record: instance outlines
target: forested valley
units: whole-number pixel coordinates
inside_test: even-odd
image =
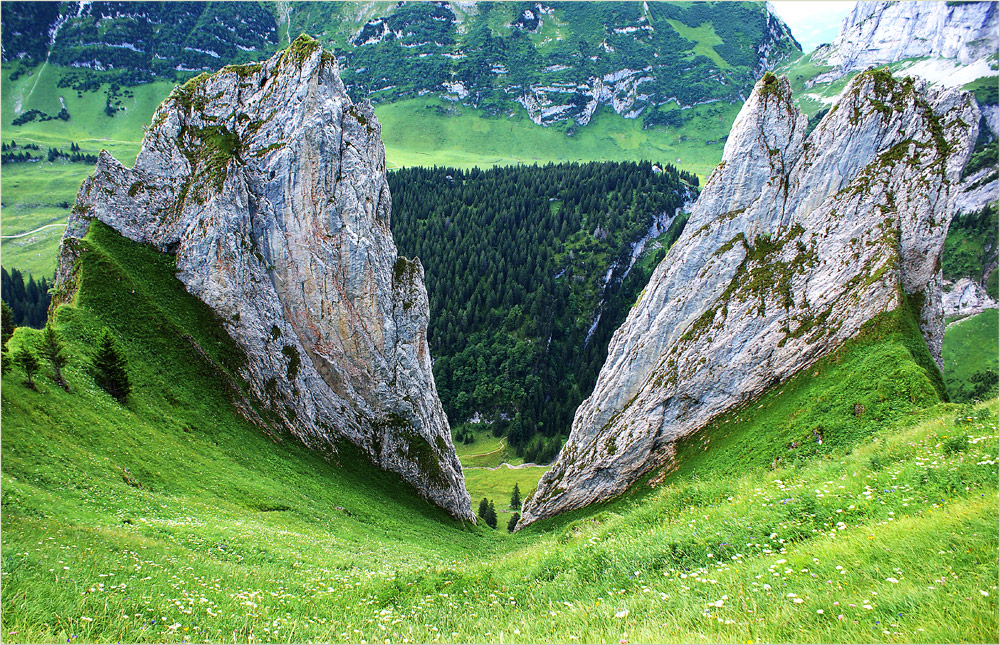
[[[472,441],[472,420],[484,422],[496,436],[506,435],[509,444],[527,461],[543,463],[554,457],[568,433],[576,407],[590,392],[606,356],[608,342],[686,222],[682,206],[696,196],[698,178],[668,165],[629,162],[500,167],[487,170],[413,167],[389,173],[393,234],[401,255],[420,258],[424,266],[431,313],[429,338],[438,393],[451,422],[456,441]]]

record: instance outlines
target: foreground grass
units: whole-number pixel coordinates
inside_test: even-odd
[[[927,406],[935,390],[929,378],[902,404],[869,404],[870,416],[774,467],[746,458],[747,448],[785,445],[768,433],[778,415],[840,414],[839,380],[853,372],[852,393],[865,392],[862,368],[880,362],[903,383],[919,383],[916,362],[901,353],[899,337],[875,334],[829,359],[805,385],[792,381],[773,397],[681,445],[682,465],[652,489],[645,483],[615,502],[530,527],[512,536],[453,521],[398,479],[369,466],[347,446],[328,462],[286,437],[270,437],[236,413],[222,376],[238,371],[241,357],[206,307],[184,292],[168,259],[96,225],[87,240],[77,304],[59,308],[55,322],[70,343],[69,394],[40,374],[37,392],[26,388],[18,374],[4,377],[2,455],[2,635],[5,642],[343,641],[347,642],[758,641],[892,642],[996,641],[997,634],[997,401],[975,409],[946,404]],[[86,368],[95,334],[106,325],[123,341],[135,386],[128,405],[121,407],[94,386]],[[872,396],[896,396],[889,382],[876,380]],[[12,344],[32,343],[35,331],[18,329]],[[794,411],[818,397],[813,413]]]

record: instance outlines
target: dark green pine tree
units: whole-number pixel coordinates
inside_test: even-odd
[[[2,310],[2,314],[0,314],[0,320],[2,320],[2,337],[0,340],[4,346],[12,335],[15,328],[13,312],[11,308],[4,300],[0,306]]]
[[[522,501],[520,495],[519,487],[517,483],[515,483],[510,502],[510,508],[514,510],[520,510]]]
[[[492,501],[490,501],[488,507],[488,515],[484,518],[488,526],[489,526],[493,529],[497,528],[498,519],[495,510],[494,505]]]
[[[25,374],[27,380],[26,384],[31,389],[36,389],[33,378],[40,368],[39,360],[33,351],[26,347],[22,346],[13,353],[13,362],[20,367]]]
[[[98,351],[93,363],[94,369],[94,376],[96,384],[107,392],[121,403],[125,402],[131,388],[127,372],[127,366],[125,357],[117,348],[114,339],[109,331],[105,329],[98,341]]]
[[[64,344],[58,333],[54,329],[51,325],[51,323],[47,323],[42,334],[42,339],[40,350],[42,357],[49,361],[54,371],[54,378],[57,383],[66,390],[69,391],[69,387],[61,373],[61,369],[67,362]]]
[[[477,514],[480,518],[486,521],[489,514],[489,500],[484,497],[480,503]]]
[[[518,522],[520,518],[520,513],[514,513],[508,522],[507,528],[508,532],[512,533],[515,529]]]

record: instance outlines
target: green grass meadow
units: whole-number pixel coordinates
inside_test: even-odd
[[[303,448],[291,436],[271,436],[239,415],[232,401],[245,395],[237,376],[243,357],[209,310],[175,280],[172,260],[95,223],[84,243],[77,297],[55,311],[55,325],[68,342],[70,393],[56,386],[45,367],[32,391],[18,372],[3,377],[1,631],[4,642],[690,642],[994,642],[998,634],[997,400],[972,407],[939,402],[940,374],[925,369],[929,355],[905,309],[871,322],[860,336],[800,375],[680,443],[676,470],[655,473],[617,500],[536,524],[516,534],[452,520],[396,477],[376,470],[345,444],[329,461]],[[111,328],[128,358],[134,391],[121,406],[94,385],[88,366],[98,332]],[[500,512],[516,479],[478,480],[479,473],[519,473],[506,470],[467,472],[469,489],[494,492]],[[463,449],[464,457],[496,451],[500,443],[483,437]],[[20,327],[10,344],[36,343],[39,332]]]
[[[641,119],[624,119],[606,108],[600,108],[588,126],[575,126],[570,136],[564,123],[544,128],[534,125],[520,107],[510,117],[484,118],[471,108],[433,98],[420,98],[379,105],[375,110],[380,122],[390,165],[409,166],[444,165],[463,168],[570,161],[613,161],[648,160],[672,164],[706,178],[722,158],[722,137],[727,136],[740,106],[717,103],[690,108],[694,116],[682,129],[654,128],[643,130]]]

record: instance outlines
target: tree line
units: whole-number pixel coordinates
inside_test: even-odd
[[[18,146],[15,140],[9,145],[4,143],[0,152],[0,163],[20,163],[41,161],[42,157],[32,155],[29,151],[40,151],[39,145],[33,144]],[[97,164],[98,155],[83,152],[79,144],[71,141],[69,152],[55,147],[49,147],[46,152],[46,161],[53,162],[61,159],[73,163]]]
[[[25,377],[24,383],[29,389],[37,391],[36,378],[42,369],[43,362],[47,362],[52,370],[51,379],[68,392],[71,388],[65,377],[63,370],[70,360],[66,344],[62,336],[48,320],[40,334],[23,334],[18,345],[12,352],[8,346],[16,328],[13,311],[5,300],[0,305],[0,372],[6,376],[15,365]],[[104,328],[97,339],[97,353],[90,362],[89,371],[96,384],[123,405],[131,389],[126,360],[111,332]]]
[[[16,268],[11,269],[10,273],[3,267],[0,271],[0,298],[11,308],[13,325],[37,328],[43,327],[46,321],[50,300],[49,290],[53,284],[44,277],[37,281],[29,274],[27,284],[21,271]]]

